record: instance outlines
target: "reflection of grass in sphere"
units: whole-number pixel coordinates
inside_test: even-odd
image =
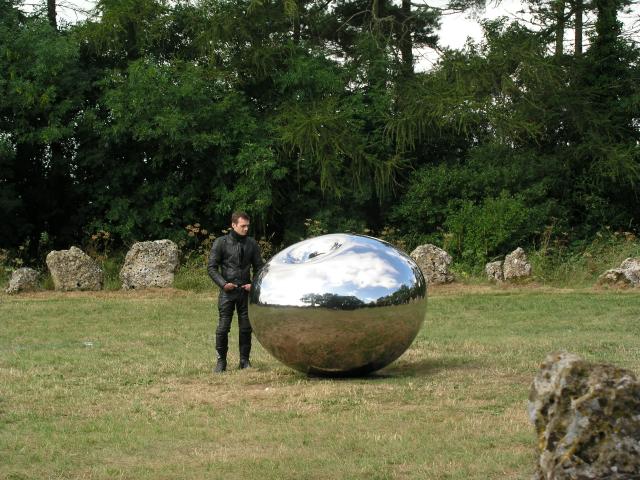
[[[367,373],[383,367],[395,360],[408,348],[421,327],[424,316],[424,302],[416,302],[408,304],[395,306],[364,308],[352,310],[333,310],[317,308],[252,306],[252,323],[256,336],[262,345],[282,362],[300,371],[312,373],[335,373],[344,372]]]

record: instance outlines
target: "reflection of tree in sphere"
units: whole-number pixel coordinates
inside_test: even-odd
[[[331,309],[346,310],[352,310],[366,305],[364,302],[355,296],[346,296],[327,293],[325,294],[306,294],[300,299],[304,304],[310,307],[322,307]]]
[[[388,243],[371,237],[343,234],[332,234],[306,240],[289,247],[272,258],[260,272],[254,282],[251,294],[251,322],[258,341],[273,355],[282,362],[302,372],[329,375],[352,375],[368,373],[384,367],[400,356],[410,345],[423,323],[426,305],[426,282],[420,270],[411,258]]]

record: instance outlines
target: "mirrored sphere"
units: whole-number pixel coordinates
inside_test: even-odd
[[[361,375],[380,369],[398,358],[410,345],[421,328],[425,316],[427,287],[424,277],[416,263],[407,255],[388,243],[371,237],[347,234],[331,234],[309,239],[290,246],[273,257],[263,268],[254,280],[251,296],[251,323],[256,337],[263,347],[284,364],[305,373],[324,375]]]

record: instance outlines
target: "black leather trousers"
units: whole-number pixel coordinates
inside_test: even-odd
[[[216,331],[216,349],[218,358],[226,358],[228,347],[228,336],[231,326],[234,310],[237,311],[239,330],[239,351],[241,359],[249,359],[251,348],[251,339],[252,329],[249,321],[248,308],[248,292],[242,289],[237,289],[230,292],[221,291],[218,300],[219,321]]]

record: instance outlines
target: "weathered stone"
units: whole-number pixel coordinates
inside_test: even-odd
[[[416,262],[420,268],[428,283],[437,284],[449,283],[453,281],[453,276],[449,271],[449,266],[452,262],[452,257],[444,250],[434,245],[426,244],[418,247],[412,251],[410,255]]]
[[[102,270],[96,261],[86,254],[81,249],[72,246],[69,250],[51,251],[46,258],[46,264],[51,274],[55,289],[61,291],[84,290],[98,290],[102,289],[104,275]]]
[[[127,253],[120,275],[123,289],[158,287],[169,287],[173,286],[174,275],[179,263],[179,250],[176,244],[169,240],[159,240],[135,243]]]
[[[490,262],[485,265],[485,272],[489,280],[495,282],[501,282],[504,280],[503,271],[503,261],[493,261],[495,262]]]
[[[611,269],[603,273],[598,280],[598,284],[603,285],[618,285],[636,287],[640,286],[640,257],[628,258],[623,261],[619,268],[615,269]]]
[[[539,458],[534,479],[541,480],[582,480],[593,479],[628,480],[640,478],[640,383],[632,372],[606,364],[592,364],[575,355],[565,352],[557,352],[547,356],[533,382],[530,393],[528,409],[530,418],[535,427],[538,438]]]
[[[38,288],[39,273],[35,270],[30,268],[24,267],[13,271],[12,276],[6,289],[6,293],[13,294],[21,292],[32,291],[37,290]]]
[[[506,281],[526,278],[530,277],[532,269],[524,251],[520,246],[515,250],[506,256],[503,265],[503,276]]]

